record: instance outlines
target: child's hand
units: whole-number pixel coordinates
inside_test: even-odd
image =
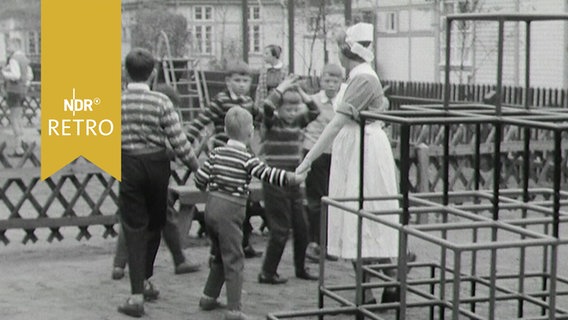
[[[298,85],[297,90],[301,97],[303,102],[304,103],[306,104],[312,101],[312,98],[299,86]]]
[[[305,181],[306,180],[308,171],[306,171],[302,173],[294,173],[290,172],[288,175],[289,179],[289,184],[292,185],[298,185]]]
[[[290,74],[278,85],[276,89],[281,93],[283,93],[288,90],[296,86],[299,79],[299,76],[291,74]]]

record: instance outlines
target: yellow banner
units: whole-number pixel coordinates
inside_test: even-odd
[[[117,179],[121,179],[121,163],[120,159],[121,139],[121,4],[121,0],[42,0],[41,5],[41,67],[41,180],[47,178],[81,155]]]

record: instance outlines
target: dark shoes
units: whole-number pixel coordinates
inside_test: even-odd
[[[258,276],[258,282],[264,284],[272,284],[274,285],[283,284],[287,283],[288,279],[283,277],[281,277],[277,274],[271,275],[266,275],[265,273],[261,272]]]
[[[221,308],[225,307],[217,300],[218,299],[208,297],[201,297],[199,301],[199,308],[205,311],[209,311]]]
[[[132,299],[127,299],[127,301],[118,307],[118,312],[122,313],[129,316],[139,318],[143,316],[144,314],[144,307],[142,303],[134,303],[130,300]]]
[[[153,301],[158,299],[160,293],[159,290],[155,289],[152,283],[148,281],[145,284],[143,292],[144,300],[147,301]]]
[[[243,249],[245,257],[246,258],[253,258],[262,256],[262,252],[261,251],[257,251],[250,245],[249,245]]]
[[[315,281],[319,279],[319,278],[317,275],[310,273],[308,269],[303,269],[305,270],[297,271],[296,272],[296,277],[300,279],[312,281]]]
[[[183,274],[191,273],[199,271],[201,267],[200,266],[199,264],[191,264],[187,262],[184,262],[177,265],[174,272],[176,275]]]

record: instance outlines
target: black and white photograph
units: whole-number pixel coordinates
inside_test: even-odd
[[[224,320],[267,319],[359,320],[568,319],[568,236],[568,0],[121,0],[121,45],[115,61],[84,61],[89,64],[121,63],[121,102],[108,107],[121,112],[120,176],[119,180],[81,156],[45,180],[41,175],[41,97],[51,85],[42,82],[42,6],[55,5],[66,11],[65,1],[1,0],[0,13],[0,319],[92,320],[149,319]],[[106,50],[103,43],[92,50]]]

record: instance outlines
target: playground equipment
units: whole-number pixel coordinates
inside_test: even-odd
[[[403,107],[399,110],[385,112],[381,114],[361,112],[361,159],[363,159],[365,125],[367,120],[380,120],[395,126],[399,133],[400,173],[400,194],[395,197],[366,198],[361,187],[358,199],[324,199],[323,217],[327,217],[327,206],[336,206],[358,216],[358,247],[355,284],[327,284],[325,279],[324,251],[320,260],[320,277],[317,309],[269,314],[266,319],[278,319],[334,316],[344,314],[360,319],[568,319],[568,279],[559,275],[558,257],[568,242],[568,238],[561,236],[560,228],[566,226],[568,212],[561,209],[568,203],[568,192],[561,191],[562,171],[563,132],[568,131],[568,113],[563,109],[530,109],[530,56],[531,22],[536,21],[568,20],[567,14],[528,15],[524,14],[464,14],[446,16],[446,61],[444,99],[443,105]],[[478,104],[450,104],[450,74],[451,26],[455,21],[492,21],[498,23],[497,77],[494,105]],[[443,127],[443,147],[442,192],[409,194],[410,133],[413,126],[436,124]],[[525,76],[526,94],[524,108],[502,107],[503,42],[504,24],[509,21],[524,22],[526,27]],[[450,133],[457,125],[472,128],[475,137],[473,163],[474,191],[449,192],[449,159],[453,151],[450,147]],[[381,223],[399,231],[399,258],[396,264],[363,265],[361,259],[362,223]],[[522,180],[519,188],[502,189],[502,161],[503,129],[506,125],[517,127],[522,134],[521,168]],[[529,184],[532,138],[539,131],[549,132],[552,140],[542,147],[553,154],[553,187],[534,187]],[[365,304],[364,289],[400,286],[401,297],[399,302],[380,304]],[[371,212],[362,209],[365,201],[393,199],[400,199],[401,206],[399,210]],[[483,153],[491,155],[492,187],[487,190],[480,189],[480,160]],[[419,243],[424,250],[419,252],[420,260],[431,261],[407,263],[406,255],[409,243]],[[428,215],[436,212],[442,217],[440,222],[415,225],[409,224],[412,216]],[[492,147],[484,150],[480,148],[482,131],[492,131]],[[393,266],[403,271],[412,266],[412,273],[400,272],[398,278],[388,277],[380,271]],[[382,219],[381,214],[400,214],[399,224],[393,224]],[[327,224],[324,218],[322,225],[321,249],[326,249],[325,235]],[[382,281],[362,283],[363,274],[372,275]],[[328,298],[339,304],[324,308],[324,298]],[[358,206],[348,206],[347,201],[356,201]],[[360,179],[362,187],[365,176],[361,170]]]
[[[155,55],[160,62],[160,68],[163,74],[154,78],[154,86],[158,81],[163,80],[166,84],[175,88],[180,94],[182,105],[178,106],[178,111],[182,122],[188,122],[193,118],[194,114],[207,106],[210,101],[205,75],[203,70],[199,68],[199,62],[197,59],[185,58],[173,58],[172,55],[167,34],[163,31],[161,31],[158,38]]]

